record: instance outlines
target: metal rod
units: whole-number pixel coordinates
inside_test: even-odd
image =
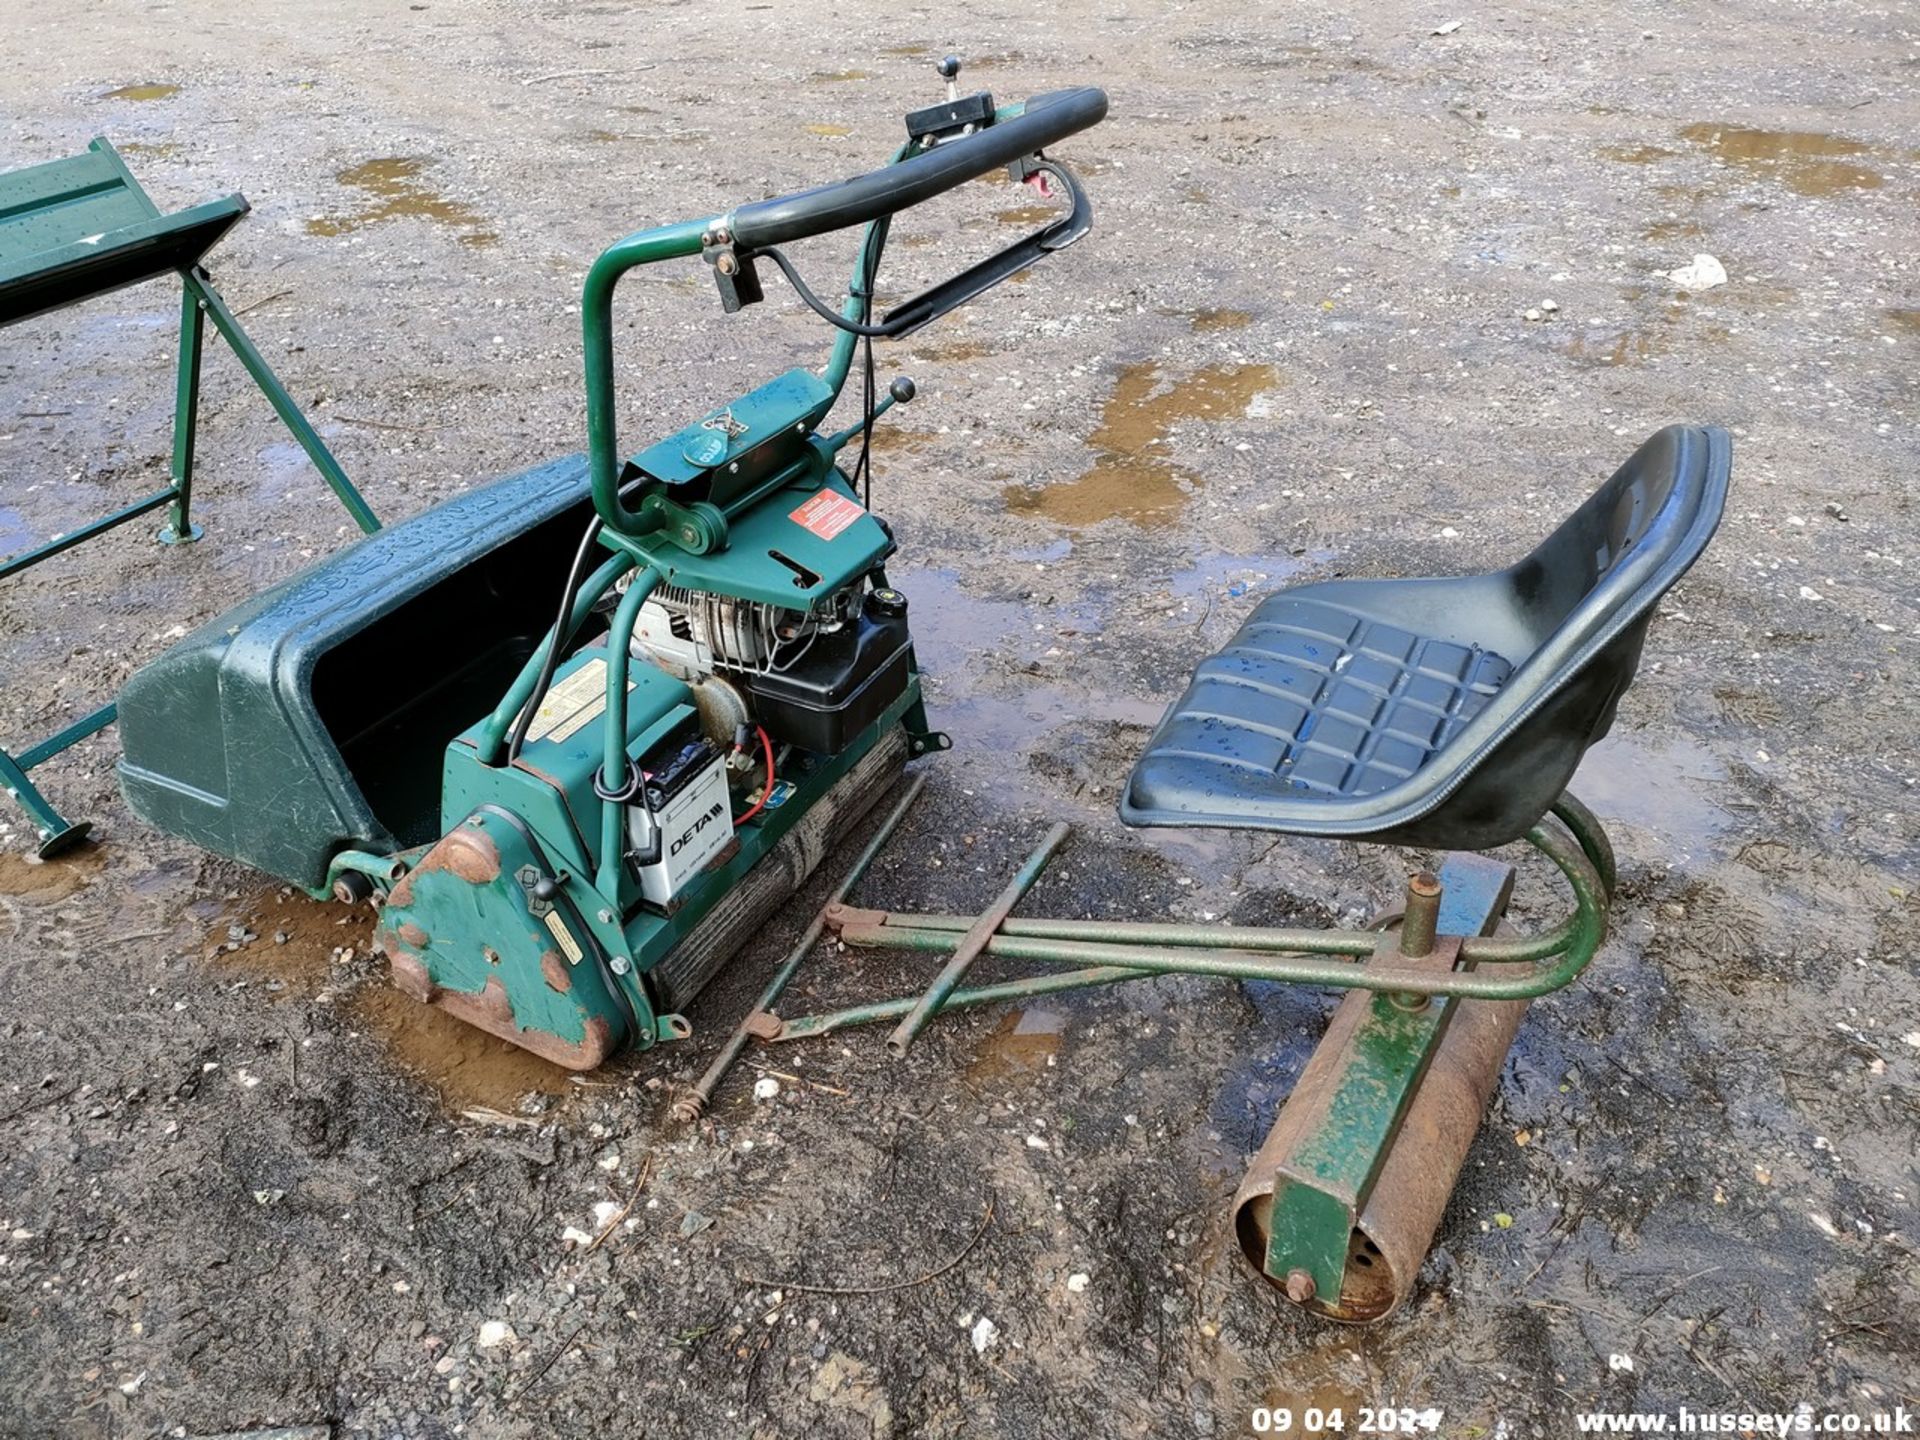
[[[958,943],[945,966],[886,1041],[887,1050],[896,1057],[903,1056],[921,1030],[956,989],[974,960],[986,949],[1001,923],[1034,883],[1070,829],[1062,822],[1053,825],[992,906],[982,913]]]
[[[101,519],[90,522],[30,550],[11,557],[0,563],[0,580],[91,539],[104,532],[172,502],[176,491],[169,485]]]
[[[1378,964],[1363,967],[1337,961],[1277,957],[1241,944],[1260,932],[1241,932],[1232,949],[1112,943],[1021,936],[1004,931],[990,935],[983,949],[992,955],[1062,965],[1118,966],[1136,974],[1189,974],[1405,993],[1504,1000],[1534,998],[1568,984],[1591,960],[1604,934],[1607,900],[1599,875],[1580,842],[1566,830],[1543,823],[1529,832],[1528,839],[1559,867],[1575,894],[1575,911],[1564,924],[1532,946],[1565,934],[1556,961],[1513,976],[1462,970],[1439,973]],[[954,947],[953,931],[919,925],[920,917],[904,916],[901,923],[852,921],[841,926],[845,943],[944,952]],[[1475,937],[1461,944],[1462,965],[1515,963],[1512,949],[1525,949]],[[1378,937],[1360,932],[1322,934],[1323,942],[1344,935],[1347,944],[1364,939],[1364,954],[1372,955]]]
[[[1139,970],[1116,967],[1091,967],[954,990],[944,1001],[941,1013],[960,1008],[1004,1002],[1017,1002],[1052,993],[1153,977]],[[771,1040],[781,1042],[818,1036],[840,1028],[895,1019],[908,1013],[919,1002],[916,996],[846,1008],[839,1011],[785,1020]]]
[[[167,524],[157,537],[165,544],[185,544],[199,538],[200,532],[193,524],[190,511],[205,328],[203,306],[193,286],[183,283],[176,381],[176,397],[171,458],[171,475],[175,494]]]
[[[776,969],[752,1011],[742,1018],[700,1080],[673,1104],[672,1116],[686,1124],[697,1120],[705,1113],[718,1087],[755,1033],[756,1021],[769,1014],[825,930],[828,906],[844,901],[864,875],[925,788],[925,772],[913,776],[906,791],[887,816]]]
[[[1091,940],[1183,947],[1236,949],[1245,951],[1363,956],[1373,955],[1378,937],[1371,933],[1299,929],[1275,929],[1198,924],[1010,917],[1001,924],[998,934],[1027,938]],[[902,914],[889,917],[917,928],[963,933],[973,925],[975,916]],[[865,943],[850,937],[849,943]]]
[[[1436,938],[1442,897],[1442,888],[1439,879],[1429,871],[1421,870],[1408,879],[1403,917],[1398,936],[1400,954],[1411,959],[1424,958],[1432,952]]]
[[[627,783],[631,763],[628,753],[628,676],[632,655],[631,637],[643,604],[662,579],[660,570],[650,565],[638,571],[616,609],[606,641],[606,703],[602,723],[604,747],[600,781],[603,792],[616,795]],[[601,895],[621,899],[627,816],[627,801],[601,799],[601,838],[596,887]]]
[[[363,532],[374,533],[381,524],[347,475],[213,286],[195,270],[182,270],[184,282],[205,308],[207,314],[303,450]]]
[[[34,822],[40,841],[45,842],[71,828],[68,822],[32,783],[25,772],[27,768],[20,764],[5,749],[0,749],[0,788],[26,811]]]
[[[108,703],[47,739],[37,743],[13,758],[22,770],[30,770],[53,756],[62,752],[114,722],[117,717],[117,703]]]
[[[1564,792],[1552,808],[1552,813],[1562,821],[1581,846],[1600,878],[1603,890],[1610,899],[1617,885],[1617,864],[1611,841],[1598,819],[1584,803],[1569,791]]]

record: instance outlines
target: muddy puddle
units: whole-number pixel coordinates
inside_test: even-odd
[[[1733,333],[1726,325],[1695,320],[1684,298],[1674,300],[1654,316],[1620,328],[1597,327],[1576,334],[1567,342],[1564,352],[1568,358],[1583,365],[1615,367],[1640,364],[1691,349],[1725,345]]]
[[[368,915],[277,887],[260,889],[234,902],[213,921],[201,951],[212,963],[260,985],[272,997],[310,1000],[354,982],[355,972],[343,968],[351,959],[340,952],[349,949],[364,956],[371,927]]]
[[[1714,798],[1727,790],[1727,768],[1705,745],[1678,737],[1660,742],[1616,733],[1590,749],[1569,788],[1608,824],[1629,824],[1658,838],[1674,851],[1697,855],[1718,849],[1725,833],[1736,824],[1739,815]]]
[[[1253,317],[1250,311],[1225,307],[1202,307],[1184,313],[1193,332],[1203,334],[1244,329],[1252,323]]]
[[[816,72],[809,76],[809,83],[822,84],[847,83],[869,80],[874,78],[873,72],[860,69],[848,69],[834,72]]]
[[[931,362],[967,362],[1002,353],[1004,348],[1002,344],[993,340],[961,338],[934,344],[915,344],[910,352],[914,357]]]
[[[0,895],[34,905],[51,904],[70,897],[94,881],[105,865],[105,851],[99,844],[89,844],[76,848],[48,861],[9,851],[0,851]]]
[[[993,1032],[979,1042],[974,1058],[966,1067],[965,1078],[974,1085],[1003,1085],[1031,1080],[1053,1066],[1061,1053],[1069,1019],[1063,1011],[1034,1006],[1004,1014]]]
[[[1045,224],[1063,217],[1067,212],[1057,206],[1045,204],[1035,204],[1004,209],[995,213],[995,219],[999,224],[1029,228]]]
[[[145,82],[126,85],[104,93],[102,99],[138,102],[151,102],[166,99],[178,94],[181,88],[178,84],[155,82]]]
[[[466,231],[459,238],[460,243],[480,249],[496,242],[497,236],[484,229],[485,218],[459,202],[447,198],[422,179],[432,162],[419,158],[385,157],[370,160],[337,172],[334,178],[342,185],[365,192],[368,199],[361,209],[348,213],[311,218],[306,222],[307,233],[324,237],[337,237],[392,219],[412,218]]]
[[[9,557],[29,547],[33,543],[34,533],[30,523],[20,511],[10,506],[0,505],[0,557]]]
[[[1678,152],[1669,148],[1653,144],[1627,145],[1603,145],[1598,152],[1602,157],[1620,163],[1642,165],[1655,163],[1660,160],[1674,157]]]
[[[1124,367],[1099,412],[1097,423],[1087,443],[1096,456],[1093,465],[1074,480],[1033,488],[1023,484],[1010,485],[1002,494],[1010,511],[1043,517],[1068,528],[1082,528],[1115,518],[1141,525],[1162,524],[1175,517],[1204,482],[1204,461],[1188,462],[1177,430],[1182,424],[1240,419],[1255,412],[1257,399],[1287,383],[1276,367],[1264,364],[1223,364],[1207,366],[1181,376],[1170,376],[1159,361],[1143,361]]]
[[[354,1024],[377,1037],[400,1065],[433,1086],[454,1110],[486,1109],[506,1114],[518,1113],[522,1097],[531,1093],[557,1098],[574,1090],[570,1073],[513,1044],[471,1026],[434,1007],[423,1005],[381,980],[358,988],[347,1003],[346,1012]]]
[[[1065,724],[1149,727],[1159,720],[1163,702],[1081,692],[1048,673],[1048,666],[1061,662],[1079,637],[1098,632],[1098,620],[1078,607],[1050,606],[1042,610],[1018,600],[989,599],[969,594],[954,571],[889,572],[893,583],[909,598],[916,653],[928,678],[930,710],[938,727],[951,733],[961,758],[989,755],[996,763],[976,780],[997,787],[1019,788],[1025,781],[1027,755],[1044,748],[1048,737]]]
[[[370,912],[316,901],[298,892],[264,889],[232,905],[207,934],[204,950],[210,962],[262,992],[257,1003],[266,1006],[293,1000],[334,1004],[353,1031],[373,1036],[400,1067],[431,1086],[450,1109],[517,1113],[524,1095],[562,1096],[572,1092],[571,1074],[526,1051],[415,1000],[386,983],[384,961],[369,952]]]
[[[1681,138],[1707,149],[1714,157],[1747,174],[1779,181],[1802,196],[1819,197],[1847,190],[1881,188],[1884,176],[1859,161],[1876,153],[1872,145],[1848,137],[1817,132],[1774,130],[1704,122],[1682,128]]]
[[[1695,220],[1667,219],[1649,223],[1641,232],[1643,239],[1658,242],[1698,239],[1706,234],[1705,227]]]
[[[1920,334],[1920,308],[1902,308],[1885,311],[1885,317],[1888,322],[1896,327],[1915,333]]]
[[[818,137],[829,138],[849,137],[853,132],[849,125],[831,123],[813,123],[803,126],[805,133]]]

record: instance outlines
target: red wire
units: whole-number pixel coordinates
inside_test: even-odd
[[[761,797],[752,807],[735,821],[736,825],[743,824],[759,813],[765,806],[775,784],[774,756],[770,739],[763,726],[755,726],[762,745],[766,768],[766,780]]]

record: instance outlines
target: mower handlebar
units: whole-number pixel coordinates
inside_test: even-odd
[[[945,141],[897,163],[836,183],[739,207],[725,220],[733,243],[746,252],[878,220],[918,204],[1035,153],[1099,122],[1108,112],[1108,96],[1096,87],[1080,87],[1031,97],[1020,114],[1000,120],[970,135]]]

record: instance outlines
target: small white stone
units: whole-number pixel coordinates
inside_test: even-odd
[[[1049,1142],[1039,1135],[1031,1134],[1026,1137],[1026,1144],[1028,1148],[1044,1151],[1050,1149]]]
[[[1798,595],[1804,600],[1819,602],[1825,598],[1819,591],[1809,586],[1800,586]]]
[[[1066,1285],[1067,1290],[1071,1293],[1078,1294],[1084,1292],[1090,1282],[1090,1276],[1082,1272],[1077,1272],[1069,1276]]]
[[[755,1082],[753,1089],[753,1096],[756,1101],[768,1100],[778,1095],[781,1088],[779,1081],[771,1076],[764,1076]]]
[[[1668,272],[1668,278],[1679,288],[1691,291],[1710,289],[1727,283],[1728,277],[1725,268],[1716,257],[1705,253],[1697,253],[1689,264]]]
[[[1000,1330],[989,1318],[982,1316],[974,1324],[970,1333],[971,1342],[977,1354],[984,1354],[986,1350],[996,1343],[1000,1336]]]
[[[479,1329],[476,1342],[481,1349],[491,1349],[516,1342],[518,1336],[509,1323],[497,1320],[490,1320],[482,1324]]]
[[[621,1162],[619,1151],[608,1151],[596,1161],[597,1167],[610,1172],[618,1169]]]

